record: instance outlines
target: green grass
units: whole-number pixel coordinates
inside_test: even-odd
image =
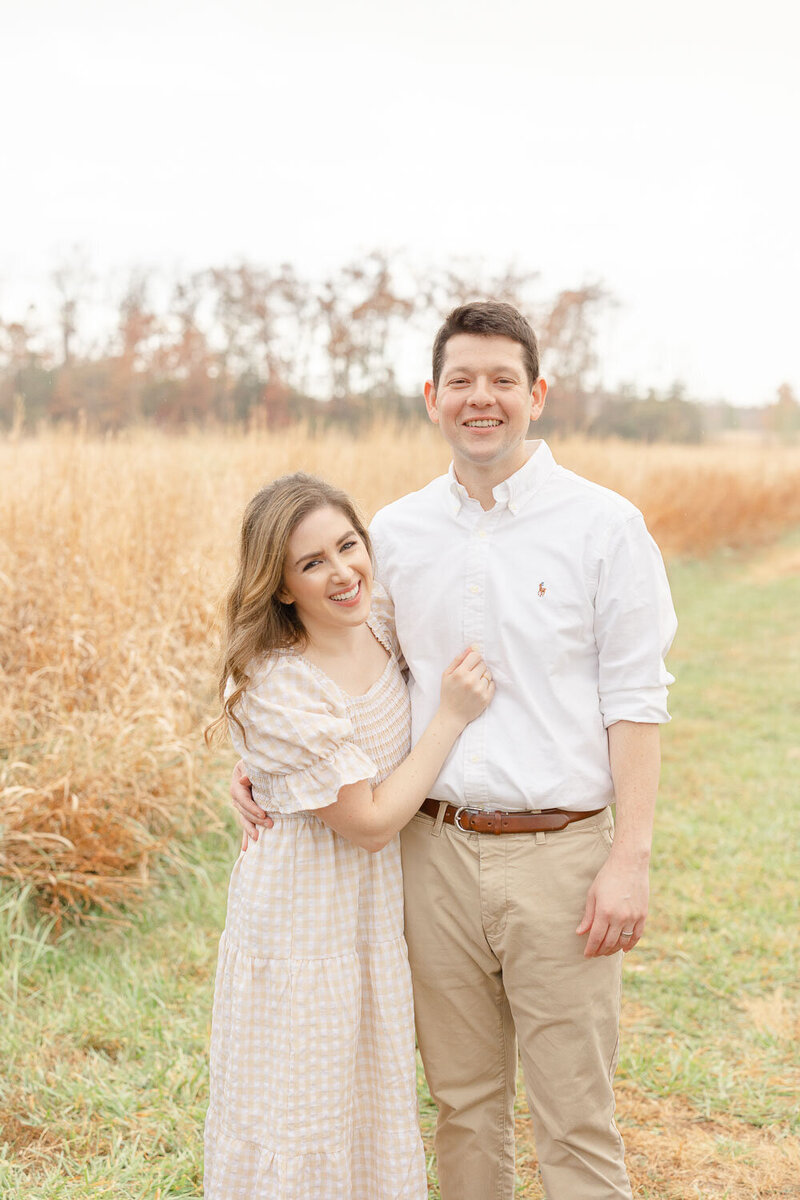
[[[751,558],[727,555],[706,563],[677,565],[670,571],[682,627],[670,662],[679,680],[673,691],[674,722],[664,733],[664,777],[653,868],[653,912],[644,944],[626,961],[625,1032],[619,1075],[653,1097],[682,1096],[701,1114],[737,1116],[750,1127],[798,1128],[798,943],[797,857],[800,785],[800,578],[755,582]],[[121,1200],[158,1200],[201,1196],[202,1126],[207,1094],[207,1046],[217,939],[224,920],[226,880],[236,849],[233,831],[194,843],[186,851],[188,866],[181,878],[165,875],[138,908],[55,937],[46,922],[37,923],[28,897],[8,889],[0,899],[0,1061],[0,1196],[22,1200],[62,1200],[106,1196]],[[435,1115],[421,1079],[423,1126],[429,1134]],[[654,1183],[647,1195],[673,1195]],[[221,768],[219,791],[224,796],[226,768]],[[432,1163],[431,1197],[438,1196]],[[521,1177],[519,1195],[532,1195]],[[730,1156],[746,1153],[733,1141]]]
[[[755,583],[749,558],[729,556],[676,569],[671,573],[682,626],[670,663],[678,681],[672,693],[673,724],[664,731],[664,770],[653,870],[653,912],[645,944],[626,964],[626,997],[647,1009],[640,1033],[633,1027],[624,1048],[620,1071],[661,1094],[679,1092],[704,1112],[725,1111],[756,1124],[798,1121],[798,1064],[794,1035],[798,1019],[798,890],[796,885],[800,824],[800,577]],[[770,1030],[769,1007],[768,1000],[779,1022]]]
[[[38,1199],[111,1195],[123,1200],[156,1196],[193,1197],[201,1194],[201,1133],[208,1086],[206,1054],[217,940],[224,918],[226,881],[232,858],[232,839],[218,837],[192,847],[195,861],[183,879],[166,881],[137,912],[128,912],[116,925],[103,919],[91,928],[68,931],[54,946],[45,941],[46,928],[33,925],[23,899],[7,892],[2,906],[3,944],[8,947],[3,963],[1,1056],[6,1065],[0,1087],[0,1127],[9,1125],[18,1147],[0,1156],[0,1195],[30,1198],[33,1179]],[[44,1133],[44,1143],[37,1149],[35,1131]]]

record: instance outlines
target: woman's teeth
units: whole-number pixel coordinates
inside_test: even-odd
[[[360,582],[357,582],[349,591],[336,594],[331,596],[331,600],[346,602],[352,600],[357,596],[360,586]]]

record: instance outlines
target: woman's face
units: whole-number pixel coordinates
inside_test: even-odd
[[[281,601],[293,604],[307,634],[312,641],[363,623],[369,613],[373,575],[369,553],[363,541],[344,512],[334,506],[325,506],[311,512],[298,524],[289,538],[284,566],[283,586],[278,595]]]

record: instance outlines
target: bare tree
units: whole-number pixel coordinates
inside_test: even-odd
[[[56,266],[51,275],[58,297],[58,311],[63,365],[69,367],[73,360],[74,338],[78,331],[78,316],[81,303],[85,300],[92,277],[89,266],[88,255],[84,247],[75,246]]]
[[[108,422],[116,426],[131,420],[141,420],[145,414],[143,396],[152,365],[152,357],[160,330],[159,319],[149,303],[147,275],[141,269],[132,273],[119,305],[118,332],[119,353],[111,358],[111,385],[110,410],[107,415]]]
[[[572,429],[584,428],[587,420],[587,399],[590,389],[590,376],[597,366],[596,336],[595,319],[600,309],[610,298],[606,290],[599,285],[595,284],[576,289],[561,291],[539,324],[546,373],[553,378],[553,394],[548,414],[559,426]]]
[[[364,258],[345,265],[336,276],[327,279],[317,293],[318,312],[323,333],[324,350],[329,364],[331,398],[339,405],[346,404],[363,412],[371,411],[375,404],[395,391],[395,377],[391,354],[391,335],[396,322],[410,317],[415,307],[414,300],[399,293],[387,255],[376,250]]]
[[[496,300],[512,304],[526,314],[531,310],[532,289],[539,276],[538,272],[510,263],[498,271],[487,271],[484,264],[473,259],[461,258],[448,262],[445,266],[426,270],[417,278],[420,299],[426,310],[426,320],[439,324],[451,309],[474,300]]]
[[[158,377],[159,400],[155,416],[168,423],[182,423],[194,420],[204,421],[214,415],[219,386],[219,357],[210,346],[207,335],[201,325],[199,310],[204,297],[204,278],[201,273],[177,280],[173,290],[170,319],[165,323],[165,331],[153,362]]]
[[[299,395],[307,396],[310,392],[319,315],[318,299],[309,281],[299,276],[291,263],[282,263],[280,270],[277,285],[282,304],[282,311],[279,323],[282,340],[287,346],[283,356],[283,368],[286,381]]]
[[[271,270],[242,263],[235,267],[212,268],[207,274],[213,290],[214,302],[213,316],[221,331],[223,338],[222,362],[226,370],[240,373],[247,370],[255,371],[262,379],[268,380],[278,361],[275,331],[276,310],[275,306],[280,280]]]

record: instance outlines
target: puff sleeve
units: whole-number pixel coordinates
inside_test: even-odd
[[[246,742],[235,722],[229,722],[232,744],[245,762],[257,801],[269,811],[286,814],[322,808],[335,802],[341,786],[375,778],[379,770],[367,754],[353,742],[353,728],[340,693],[334,684],[297,655],[278,654],[248,671],[251,681],[236,713],[246,732]]]

